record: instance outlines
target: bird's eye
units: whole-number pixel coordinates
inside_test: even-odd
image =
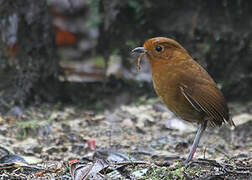
[[[158,52],[161,52],[162,51],[162,47],[160,46],[156,46],[155,50]]]

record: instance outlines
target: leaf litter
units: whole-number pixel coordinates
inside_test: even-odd
[[[185,178],[192,179],[209,178],[248,179],[252,178],[252,123],[252,116],[250,112],[239,104],[231,104],[231,109],[242,109],[233,116],[238,125],[234,130],[224,126],[219,129],[208,128],[201,141],[194,160],[185,166],[181,166],[178,162],[185,158],[192,143],[196,129],[194,125],[184,122],[165,110],[158,101],[150,104],[123,105],[112,111],[107,109],[102,113],[97,113],[93,110],[73,106],[53,105],[45,104],[41,107],[30,107],[20,114],[14,116],[9,114],[1,116],[0,137],[1,144],[0,151],[1,158],[0,169],[0,179],[18,178],[23,179],[36,179],[40,178],[57,179],[181,179]]]

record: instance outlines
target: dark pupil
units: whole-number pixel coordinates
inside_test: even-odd
[[[161,46],[157,46],[155,49],[157,50],[155,51],[161,52],[162,51],[162,47]]]

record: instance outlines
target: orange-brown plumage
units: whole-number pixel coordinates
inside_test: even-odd
[[[135,48],[132,52],[140,52],[146,56],[151,66],[152,72],[153,84],[156,92],[160,97],[165,105],[178,116],[186,121],[199,123],[202,127],[198,139],[201,135],[208,123],[214,126],[220,126],[224,122],[234,125],[233,121],[229,116],[228,108],[223,95],[209,74],[195,61],[192,58],[186,50],[177,42],[171,39],[162,37],[158,37],[147,40],[144,44],[144,47]],[[193,157],[193,151],[191,158]],[[141,57],[139,61],[140,64]],[[188,161],[192,159],[187,159]]]

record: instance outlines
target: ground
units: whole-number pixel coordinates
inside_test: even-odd
[[[232,115],[237,127],[233,128],[225,126],[216,129],[209,127],[202,138],[193,162],[181,166],[179,162],[186,157],[196,132],[196,125],[186,123],[173,115],[161,104],[157,98],[150,98],[143,101],[134,102],[128,105],[121,105],[111,110],[100,110],[73,105],[57,104],[43,104],[31,106],[23,111],[18,107],[13,107],[12,111],[0,117],[0,151],[1,155],[0,164],[1,179],[34,179],[38,178],[51,179],[57,178],[62,179],[81,179],[85,177],[91,179],[216,179],[252,179],[252,128],[251,103],[229,103]]]

